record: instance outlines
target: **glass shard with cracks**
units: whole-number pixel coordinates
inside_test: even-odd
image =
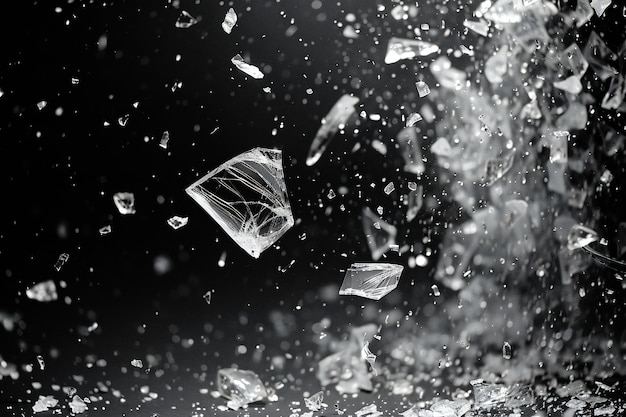
[[[121,192],[114,194],[113,199],[116,206],[121,215],[136,214],[135,205],[135,201],[134,194],[129,192]]]
[[[369,299],[378,300],[396,288],[403,270],[403,266],[393,264],[379,263],[355,263],[347,270],[341,287],[339,291],[339,295],[354,295]]]
[[[159,145],[161,147],[164,149],[167,149],[170,136],[168,131],[164,131],[160,140]]]
[[[423,57],[440,52],[440,48],[436,45],[428,42],[418,40],[393,37],[388,42],[386,55],[384,60],[385,64],[392,64],[401,60],[412,59],[416,57]]]
[[[230,34],[234,26],[236,25],[237,21],[237,15],[233,8],[230,8],[227,12],[224,19],[222,23],[222,29],[228,34]]]
[[[567,241],[567,249],[572,250],[582,248],[594,242],[599,240],[599,235],[593,230],[587,227],[577,224],[573,225],[568,234]]]
[[[369,247],[374,261],[379,259],[389,250],[390,246],[395,244],[395,239],[397,232],[396,227],[380,219],[368,206],[363,209],[362,218],[363,226],[367,241]]]
[[[416,88],[418,92],[419,97],[424,97],[430,94],[430,89],[428,85],[423,81],[417,81],[416,84]]]
[[[360,100],[345,93],[332,107],[326,116],[322,120],[321,125],[316,134],[311,144],[306,161],[306,166],[312,166],[317,162],[336,133],[343,127],[350,117],[355,111],[355,106]]]
[[[172,227],[175,230],[179,229],[187,225],[188,221],[188,217],[174,216],[167,220],[168,225]]]
[[[264,75],[259,68],[251,64],[245,62],[240,54],[236,54],[231,60],[231,61],[235,66],[237,68],[241,71],[255,79],[263,79]]]
[[[314,411],[320,411],[324,406],[323,401],[324,395],[323,391],[320,391],[316,393],[310,396],[311,397],[304,398],[305,405],[309,410]]]
[[[595,31],[592,31],[588,39],[583,52],[584,56],[599,78],[603,81],[607,80],[608,78],[617,75],[619,72],[615,69],[619,66],[617,62],[618,58],[616,54],[612,51]]]
[[[54,301],[58,299],[57,289],[55,284],[53,280],[47,280],[34,285],[26,290],[26,294],[29,299],[35,300],[41,302],[47,302]]]
[[[185,29],[190,27],[196,24],[198,21],[186,11],[182,10],[175,24],[176,27]]]
[[[256,373],[248,370],[243,370],[232,368],[227,368],[218,370],[217,379],[218,392],[223,396],[228,399],[228,407],[236,410],[250,403],[262,400],[268,396],[267,390]]]
[[[59,255],[59,256],[56,263],[55,262],[54,268],[58,271],[60,271],[64,264],[68,261],[69,257],[69,254],[65,253],[63,253]]]
[[[295,224],[288,199],[282,164],[282,151],[256,147],[231,159],[218,167],[188,187],[186,191],[222,228],[238,245],[254,258],[258,258],[262,252],[272,245],[288,230]]]

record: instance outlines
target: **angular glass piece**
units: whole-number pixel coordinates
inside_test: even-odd
[[[384,189],[385,194],[389,195],[390,194],[395,190],[395,186],[393,182],[391,182],[387,184]]]
[[[111,229],[112,231],[110,224],[99,229],[100,236],[101,235],[105,235],[111,233]]]
[[[389,250],[390,246],[395,244],[395,238],[398,230],[393,225],[389,224],[378,217],[372,210],[365,206],[362,213],[362,219],[364,232],[374,261],[379,259]]]
[[[419,185],[415,190],[411,190],[408,196],[408,207],[406,217],[408,221],[412,221],[417,215],[422,206],[423,202],[423,186]]]
[[[619,74],[612,77],[611,82],[607,91],[605,95],[602,100],[601,107],[608,110],[614,110],[619,108],[622,104],[626,95],[626,87],[625,78],[620,74]]]
[[[47,101],[43,100],[39,102],[38,101],[37,106],[38,110],[43,110],[47,105],[48,104]]]
[[[530,53],[537,49],[537,45],[547,44],[551,39],[546,30],[544,20],[538,15],[532,12],[526,12],[521,14],[521,21],[506,26],[505,29],[514,39],[517,43]]]
[[[391,64],[401,60],[410,59],[417,57],[423,57],[440,52],[440,48],[436,45],[431,43],[419,40],[392,37],[389,41],[385,58],[384,60],[385,64]]]
[[[203,296],[204,300],[205,298],[206,303],[210,305],[211,301],[211,298],[212,294],[211,290],[208,290]]]
[[[188,217],[174,216],[167,220],[168,225],[169,225],[175,230],[179,229],[187,225],[188,221]]]
[[[370,351],[369,346],[369,342],[365,340],[362,348],[361,351],[361,358],[369,363],[371,367],[374,374],[374,375],[378,375],[375,367],[374,366],[376,358],[376,355],[375,355]]]
[[[610,170],[606,169],[607,170],[604,170],[600,178],[599,179],[601,183],[608,185],[612,181],[614,177]]]
[[[506,396],[505,407],[513,409],[518,408],[524,406],[532,406],[535,402],[533,389],[532,385],[516,384],[508,388],[509,389]]]
[[[69,257],[69,254],[65,253],[63,253],[59,255],[58,259],[55,264],[54,267],[57,271],[60,271],[64,264],[68,261]]]
[[[250,403],[262,400],[268,396],[267,390],[256,373],[248,370],[243,370],[232,368],[227,368],[218,370],[217,379],[217,385],[219,393],[226,398],[230,400],[227,404],[229,408],[236,410]]]
[[[565,131],[556,131],[551,134],[549,138],[550,156],[550,162],[557,163],[567,163],[568,159],[568,152],[569,132]]]
[[[246,63],[241,56],[242,55],[236,54],[230,61],[240,70],[246,74],[256,79],[263,79],[264,75],[259,68],[253,65]]]
[[[487,160],[485,167],[485,172],[484,183],[489,186],[493,184],[502,177],[510,170],[513,165],[514,157],[514,153],[510,153],[510,154],[504,157]]]
[[[446,138],[438,138],[436,142],[431,145],[430,151],[434,154],[441,157],[449,157],[452,152],[451,146]]]
[[[561,81],[554,82],[554,87],[576,95],[580,93],[583,87],[578,76],[573,75]]]
[[[190,27],[198,23],[198,21],[186,11],[182,10],[175,24],[176,29],[177,28],[181,28],[185,29]]]
[[[567,249],[572,250],[582,248],[594,242],[599,240],[599,236],[596,231],[579,224],[575,224],[570,230],[568,234],[567,243]]]
[[[282,164],[282,151],[257,147],[231,159],[218,167],[188,187],[186,191],[222,228],[238,245],[254,258],[258,258],[262,252],[272,245],[288,230],[295,224],[288,199]]]
[[[372,404],[370,405],[365,406],[359,410],[356,411],[355,414],[356,417],[375,417],[383,415],[377,410],[377,406],[376,404]]]
[[[344,93],[332,107],[326,116],[322,119],[321,124],[311,144],[306,161],[306,166],[312,166],[317,162],[336,133],[343,127],[350,117],[355,111],[355,106],[360,100]]]
[[[587,109],[585,105],[579,102],[575,101],[569,103],[567,110],[556,120],[555,127],[559,130],[572,130],[583,129],[586,125],[588,120]]]
[[[596,11],[597,16],[602,16],[605,10],[611,5],[612,1],[613,0],[591,0],[590,6]]]
[[[469,383],[472,385],[474,396],[474,409],[484,409],[492,407],[499,404],[504,404],[508,390],[506,386],[488,383],[481,379],[477,380],[474,380]]]
[[[354,263],[346,272],[342,285],[339,291],[339,295],[354,295],[374,300],[379,300],[397,287],[401,274],[403,270],[403,266],[393,264],[377,263]]]
[[[37,355],[37,359],[40,369],[41,370],[45,370],[45,363],[44,359],[41,355]]]
[[[316,393],[307,398],[304,398],[305,405],[309,410],[314,411],[320,411],[324,406],[323,401],[324,395],[323,391],[320,391]]]
[[[122,215],[135,214],[136,212],[135,207],[135,203],[134,194],[129,192],[120,192],[113,195],[113,200],[118,210]]]
[[[592,261],[589,255],[582,250],[571,250],[566,247],[559,251],[559,263],[561,275],[561,284],[568,285],[572,283],[572,279],[577,273],[585,271],[590,266]]]
[[[467,77],[465,72],[452,67],[451,61],[446,56],[441,56],[432,62],[429,68],[431,72],[441,86],[448,89],[457,90],[461,89],[466,80]]]
[[[230,8],[227,12],[224,19],[222,23],[222,29],[228,34],[230,34],[234,26],[236,25],[237,21],[237,15],[233,8]]]
[[[580,79],[585,73],[588,69],[589,65],[582,52],[576,43],[572,43],[569,47],[564,50],[563,53],[564,59],[562,59],[564,65],[572,71],[574,75]]]
[[[26,294],[28,298],[34,300],[42,302],[48,302],[53,301],[58,299],[57,289],[55,284],[53,280],[47,280],[34,285],[26,290]]]
[[[516,6],[516,0],[498,0],[484,13],[484,17],[489,20],[496,23],[505,23],[503,24],[521,22],[522,18],[521,14]],[[486,3],[491,5],[491,2]]]
[[[143,364],[142,360],[138,359],[134,359],[132,360],[131,361],[131,365],[134,367],[139,368],[143,368]]]
[[[406,127],[411,127],[415,125],[418,122],[424,119],[422,117],[419,113],[411,113],[407,119],[406,122]]]
[[[85,412],[88,408],[83,399],[81,399],[78,395],[74,395],[71,402],[69,403],[70,409],[72,414],[80,414]]]
[[[168,144],[170,137],[169,133],[168,131],[164,131],[160,140],[159,145],[161,147],[164,149],[167,149]]]
[[[36,413],[48,411],[58,405],[58,400],[51,396],[42,396],[40,395],[38,399],[32,407],[34,413]]]
[[[576,22],[576,26],[579,28],[589,21],[593,15],[594,11],[589,2],[589,0],[577,0],[577,6],[572,16]]]
[[[464,415],[470,411],[471,407],[471,401],[461,399],[453,401],[452,400],[442,399],[431,406],[430,410],[438,417],[460,417]]]
[[[404,171],[414,173],[412,174],[421,175],[425,170],[425,165],[422,159],[421,147],[420,147],[416,129],[411,127],[408,127],[401,130],[396,136],[396,140],[400,147],[405,162]]]
[[[125,115],[118,118],[118,123],[121,127],[125,127],[128,122],[130,118],[130,116],[129,114],[125,114]]]
[[[463,25],[469,29],[483,36],[487,36],[489,32],[489,26],[487,23],[478,21],[470,21],[466,19],[465,21],[464,19]]]
[[[485,66],[485,75],[489,82],[495,84],[499,84],[503,82],[504,76],[508,72],[509,52],[508,47],[504,45],[493,55],[486,61]]]
[[[617,66],[617,55],[612,51],[595,31],[592,31],[589,37],[583,52],[586,59],[592,67],[599,78],[603,81],[620,73],[615,69]]]
[[[418,93],[419,97],[424,97],[430,94],[430,89],[428,85],[423,81],[418,81],[416,82],[416,86]]]

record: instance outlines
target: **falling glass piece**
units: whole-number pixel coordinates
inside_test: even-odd
[[[521,13],[521,21],[505,26],[505,29],[515,42],[522,47],[529,53],[531,53],[536,50],[539,46],[544,45],[551,41],[551,38],[546,29],[544,20],[534,12]]]
[[[203,297],[206,302],[206,303],[210,305],[211,301],[212,291],[210,290],[203,295]]]
[[[573,75],[561,81],[554,82],[554,87],[568,92],[576,95],[581,92],[583,87],[578,76]]]
[[[614,110],[619,108],[622,104],[626,95],[626,85],[624,76],[620,74],[611,77],[611,82],[607,91],[601,102],[601,107],[608,110]]]
[[[576,26],[579,28],[589,21],[593,15],[594,11],[589,2],[589,0],[577,0],[577,6],[572,16],[576,22]]]
[[[512,358],[512,348],[509,342],[505,341],[503,344],[502,351],[502,355],[504,359],[508,360]]]
[[[550,162],[567,163],[568,159],[568,153],[569,131],[556,131],[551,134],[549,138],[550,156]]]
[[[170,137],[169,133],[168,131],[164,131],[160,140],[159,145],[161,147],[164,149],[167,149],[168,144]]]
[[[390,194],[395,190],[395,186],[393,182],[389,182],[384,188],[384,190],[385,194],[389,195]]]
[[[452,150],[448,141],[446,138],[438,138],[431,146],[430,151],[434,154],[441,157],[448,157],[452,154]]]
[[[236,410],[250,403],[262,400],[268,396],[267,391],[257,374],[251,371],[232,368],[227,368],[218,370],[217,379],[217,385],[220,394],[229,400],[227,404],[229,408]]]
[[[401,130],[396,136],[396,140],[400,147],[405,162],[404,171],[414,173],[412,174],[421,175],[425,170],[425,165],[422,159],[421,146],[420,148],[416,128],[408,127]]]
[[[516,3],[517,0],[498,0],[492,5],[492,1],[485,2],[488,8],[483,14],[484,17],[489,20],[496,23],[502,23],[507,24],[521,22],[522,18],[521,13],[517,10]]]
[[[556,121],[555,128],[559,130],[576,130],[585,128],[588,121],[587,109],[585,105],[579,102],[570,102],[567,109]]]
[[[441,295],[440,291],[437,285],[435,284],[434,283],[431,287],[431,288],[433,295],[433,296],[438,297]]]
[[[99,229],[100,236],[101,235],[105,235],[111,233],[111,229],[112,231],[110,224]]]
[[[433,414],[432,413],[432,417],[460,417],[464,415],[470,411],[471,407],[471,403],[469,400],[459,399],[454,401],[446,399],[441,400],[436,402],[431,406],[430,410]]]
[[[510,170],[513,165],[514,153],[511,153],[505,157],[486,160],[485,169],[484,183],[489,186],[493,185],[496,181],[502,178]]]
[[[125,114],[125,115],[118,118],[118,123],[121,127],[125,127],[127,124],[130,118],[130,116],[129,114]]]
[[[582,250],[571,250],[564,246],[559,252],[559,263],[561,275],[561,283],[565,285],[570,285],[572,282],[572,278],[577,274],[586,270],[591,264],[591,258]],[[583,246],[585,249],[587,246]]]
[[[601,183],[608,185],[612,181],[614,177],[610,170],[606,169],[607,170],[604,170],[600,178],[599,179]]]
[[[185,29],[190,27],[196,24],[198,21],[186,11],[182,10],[175,24],[176,29],[177,28],[181,28]]]
[[[416,82],[416,86],[419,96],[419,97],[423,97],[427,96],[430,92],[430,88],[429,87],[424,81],[418,81]]]
[[[49,410],[57,406],[58,400],[51,396],[42,396],[40,395],[38,399],[32,407],[34,413],[44,412]]]
[[[125,215],[132,214],[136,213],[135,207],[135,203],[134,194],[129,192],[119,192],[113,195],[113,200],[120,214]]]
[[[487,36],[489,32],[489,26],[487,23],[478,21],[470,21],[466,19],[465,21],[464,19],[463,25],[469,29],[483,36]]]
[[[350,39],[357,39],[359,36],[359,32],[351,25],[346,25],[343,30],[342,35],[347,38]]]
[[[531,406],[535,403],[534,391],[532,386],[518,383],[508,388],[506,399],[504,406],[508,408],[515,409],[524,406]]]
[[[595,231],[580,224],[575,224],[570,230],[568,234],[567,243],[567,247],[569,250],[573,250],[581,248],[599,240],[599,235]]]
[[[377,410],[377,406],[376,404],[372,404],[363,407],[355,412],[355,416],[358,417],[376,417],[382,414]]]
[[[368,341],[364,341],[363,346],[361,350],[361,358],[369,363],[370,367],[371,367],[374,374],[375,375],[377,375],[377,371],[375,367],[374,366],[376,358],[376,354],[375,356],[370,350],[369,347],[369,343]]]
[[[424,119],[422,117],[419,113],[411,113],[407,119],[406,122],[406,127],[411,127],[415,125],[418,122]]]
[[[440,56],[430,64],[429,69],[440,85],[445,88],[455,90],[459,90],[466,81],[466,73],[458,69],[452,67],[451,61],[446,56]]]
[[[38,110],[43,110],[47,105],[48,104],[47,101],[43,100],[39,102],[38,101],[37,106]]]
[[[188,187],[186,191],[222,228],[238,245],[254,258],[258,258],[262,252],[272,245],[288,230],[295,224],[288,199],[282,164],[282,151],[263,148],[256,148],[230,159]]]
[[[617,55],[612,51],[595,31],[592,31],[588,38],[587,43],[584,49],[584,56],[588,62],[592,67],[599,78],[604,81],[610,77],[617,75],[618,71],[615,69],[617,65]]]
[[[230,34],[234,26],[236,25],[237,21],[237,15],[233,8],[230,8],[227,12],[224,19],[222,23],[222,29],[228,34]]]
[[[508,54],[509,54],[508,47],[504,45],[493,55],[486,61],[484,70],[486,78],[488,79],[488,81],[494,84],[499,84],[503,82],[504,76],[508,70],[508,61],[509,63]]]
[[[70,409],[72,414],[80,414],[85,412],[88,408],[86,404],[83,399],[81,399],[78,395],[74,395],[71,402],[69,403]]]
[[[611,5],[612,1],[613,0],[591,0],[590,6],[596,11],[597,16],[602,16],[605,10]]]
[[[246,74],[256,79],[263,79],[264,75],[259,68],[253,65],[246,63],[243,59],[240,54],[236,54],[230,61],[240,70]]]
[[[470,381],[472,386],[474,395],[474,409],[481,409],[490,408],[494,406],[505,402],[507,393],[508,391],[506,386],[493,384],[488,383],[481,379]]]
[[[26,294],[28,298],[34,300],[42,302],[48,302],[53,301],[58,299],[57,289],[55,284],[53,280],[47,280],[34,285],[26,290]]]
[[[396,288],[403,270],[403,266],[393,264],[377,263],[354,263],[346,272],[342,285],[339,291],[339,295],[354,295],[369,299],[378,300]]]
[[[175,230],[179,229],[187,225],[188,221],[188,217],[174,216],[167,220],[168,225],[169,225]]]
[[[334,190],[330,189],[327,195],[327,198],[330,200],[336,197],[336,192],[335,194]]]
[[[40,369],[41,370],[45,370],[45,363],[44,359],[41,355],[37,355],[37,359]]]
[[[392,64],[401,60],[411,59],[417,57],[423,57],[440,52],[440,48],[436,45],[431,43],[419,40],[392,37],[389,41],[385,58],[384,60],[385,64]]]
[[[318,161],[328,145],[330,141],[339,130],[342,129],[350,117],[355,111],[355,106],[360,100],[345,93],[332,107],[326,116],[322,119],[321,124],[311,144],[306,161],[306,166],[312,166]]]
[[[564,50],[562,54],[565,59],[563,64],[572,71],[574,76],[578,77],[579,79],[584,75],[588,68],[589,64],[585,58],[583,53],[580,49],[576,43],[572,43],[569,47]]]
[[[408,207],[406,217],[409,222],[413,220],[417,215],[422,206],[423,202],[423,186],[419,185],[416,189],[409,192],[408,199]]]
[[[304,398],[305,405],[309,410],[314,411],[320,411],[324,406],[323,401],[324,395],[323,391],[320,391],[316,393],[307,398]]]
[[[131,365],[134,367],[139,368],[143,368],[143,364],[142,360],[138,359],[134,359],[132,360],[131,361]]]
[[[390,246],[395,244],[395,239],[397,232],[397,228],[381,219],[368,207],[364,207],[362,214],[362,219],[364,232],[374,261],[379,259],[388,251]]]
[[[61,253],[63,254],[60,254],[54,266],[54,268],[58,271],[62,270],[61,269],[68,260],[69,258],[69,254],[65,253]]]

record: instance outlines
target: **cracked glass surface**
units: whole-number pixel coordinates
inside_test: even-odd
[[[403,266],[393,264],[379,263],[354,263],[346,272],[343,283],[339,291],[339,295],[354,295],[375,300],[379,300],[397,287],[401,274],[403,270]]]

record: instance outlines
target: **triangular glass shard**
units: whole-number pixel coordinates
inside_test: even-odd
[[[175,24],[176,27],[185,29],[190,27],[197,23],[198,21],[191,15],[186,11],[182,10]]]
[[[295,224],[288,199],[282,164],[282,152],[278,150],[256,148],[239,155],[224,163],[188,187],[186,191],[224,230],[238,245],[254,258],[258,258],[262,252],[272,245],[289,229]]]
[[[582,248],[598,240],[599,240],[599,235],[593,230],[582,225],[576,224],[570,230],[567,241],[567,247],[569,250],[573,250]]]
[[[395,245],[395,238],[398,230],[392,225],[387,223],[378,217],[372,210],[367,207],[363,209],[362,217],[364,232],[374,261],[379,259],[389,250],[390,246]]]
[[[402,60],[411,59],[417,57],[423,57],[440,52],[440,48],[436,45],[428,42],[417,40],[393,37],[389,40],[385,58],[384,60],[385,64],[391,64]]]
[[[397,287],[404,266],[382,263],[355,263],[347,270],[341,287],[339,291],[339,295],[354,295],[375,300],[379,300]]]
[[[595,72],[598,77],[603,81],[620,73],[615,69],[617,66],[617,56],[606,44],[596,32],[592,31],[589,37],[586,45],[584,49],[584,56]]]
[[[41,302],[47,302],[54,301],[58,299],[57,289],[54,280],[48,280],[39,283],[31,287],[26,290],[26,294],[29,299],[35,300]]]
[[[333,106],[327,115],[322,119],[322,123],[315,136],[311,144],[306,161],[306,166],[312,166],[317,162],[336,133],[343,127],[350,117],[355,111],[355,106],[360,100],[345,93]]]
[[[422,159],[421,147],[420,147],[416,129],[412,127],[408,127],[403,129],[397,134],[396,139],[400,147],[405,162],[404,171],[412,173],[420,176],[425,170],[425,165]]]
[[[306,398],[304,398],[305,405],[309,410],[314,411],[320,411],[324,406],[323,401],[324,395],[323,391],[320,391]]]
[[[228,406],[233,409],[238,409],[250,403],[262,400],[268,396],[267,390],[260,379],[257,374],[251,371],[232,368],[227,368],[218,370],[217,379],[218,392],[223,396],[229,399]]]
[[[585,58],[582,52],[576,43],[572,43],[570,46],[563,51],[562,61],[564,65],[570,69],[576,77],[580,78],[584,75],[588,68],[589,64]]]
[[[263,72],[259,68],[254,65],[246,63],[240,54],[236,54],[230,61],[241,71],[255,79],[262,79],[264,76]]]
[[[619,108],[623,102],[626,95],[626,88],[625,79],[620,73],[611,79],[610,85],[605,95],[602,100],[601,107],[608,110],[615,110]]]
[[[605,10],[611,5],[612,1],[613,0],[591,0],[591,6],[595,11],[598,16],[602,16]]]

